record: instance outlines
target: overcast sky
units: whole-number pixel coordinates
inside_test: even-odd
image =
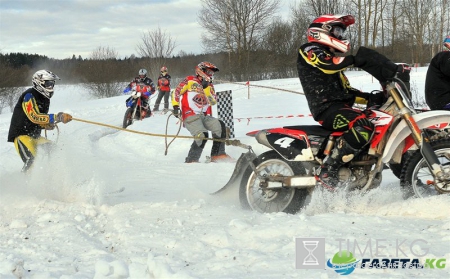
[[[190,53],[199,54],[204,52],[200,42],[201,33],[206,32],[197,22],[198,14],[201,8],[201,0],[37,0],[0,0],[0,52],[4,54],[15,52],[44,55],[50,58],[62,59],[80,55],[84,58],[88,58],[92,52],[100,46],[114,48],[118,53],[120,58],[128,57],[133,54],[139,56],[135,48],[142,40],[142,36],[144,32],[155,30],[159,27],[176,41],[177,47],[173,54],[178,54],[181,50]],[[278,14],[286,19],[289,14],[289,6],[295,0],[281,0]]]

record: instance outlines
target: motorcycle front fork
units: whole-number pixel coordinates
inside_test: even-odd
[[[396,87],[388,84],[387,89],[391,94],[403,118],[410,129],[412,137],[415,143],[420,149],[420,151],[428,165],[428,166],[434,177],[441,181],[449,181],[450,179],[443,171],[440,163],[437,156],[431,146],[429,142],[429,138],[425,137],[424,133],[418,126],[412,115],[411,111],[407,109],[402,100],[401,95]]]

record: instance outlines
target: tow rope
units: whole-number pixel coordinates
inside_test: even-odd
[[[83,119],[72,117],[72,120],[75,121],[106,127],[113,129],[142,135],[158,137],[162,137],[166,138],[166,143],[168,137],[173,138],[169,145],[172,143],[175,138],[192,139],[194,140],[198,138],[191,136],[184,136],[177,133],[176,135],[160,134],[145,132],[127,129],[112,125],[102,123]],[[223,139],[207,138],[203,138],[203,140],[208,140],[213,141],[224,142],[228,146],[230,145],[240,147],[246,149],[250,149],[250,146],[242,143],[238,140]],[[178,131],[178,133],[181,128],[181,123]],[[168,145],[166,148],[166,156],[167,152]],[[167,132],[167,125],[166,130]]]

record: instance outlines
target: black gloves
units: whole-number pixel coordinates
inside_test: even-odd
[[[173,105],[173,115],[178,118],[180,118],[180,111],[179,106],[175,105],[174,107]]]
[[[408,83],[410,82],[410,77],[411,67],[407,64],[398,64],[397,67],[397,72],[396,77],[403,81],[403,82]]]
[[[396,77],[403,81],[409,92],[410,90],[410,77],[411,67],[407,64],[399,64],[397,68],[397,72]]]
[[[383,91],[375,90],[368,95],[368,99],[367,108],[375,107],[379,107],[388,99]]]

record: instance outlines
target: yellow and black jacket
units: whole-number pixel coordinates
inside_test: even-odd
[[[21,135],[27,135],[36,138],[40,137],[41,131],[46,125],[55,123],[55,114],[48,114],[50,104],[50,100],[41,94],[33,88],[28,88],[20,97],[13,111],[8,137],[8,142],[14,142],[15,138]]]
[[[349,66],[354,64],[354,57],[351,55],[343,57],[338,57],[327,47],[317,43],[306,43],[299,48],[297,63],[297,68],[299,76],[311,113],[315,120],[326,110],[332,105],[337,103],[341,103],[351,106],[356,102],[364,104],[368,102],[363,98],[368,94],[351,87],[347,78],[344,74],[344,70]]]

